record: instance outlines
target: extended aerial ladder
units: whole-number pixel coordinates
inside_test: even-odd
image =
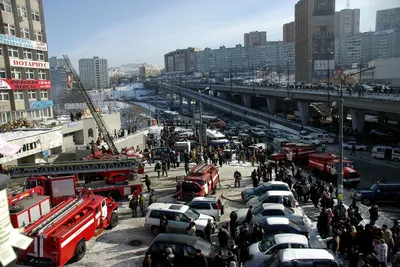
[[[63,55],[64,58],[67,65],[71,72],[72,73],[73,79],[76,83],[77,87],[80,91],[81,92],[86,103],[99,129],[105,142],[113,155],[117,155],[120,153],[119,152],[115,145],[102,117],[97,111],[96,108],[91,99],[87,93],[81,81],[79,76],[73,67],[67,55]]]
[[[137,171],[139,163],[134,157],[130,159],[112,160],[84,161],[82,162],[71,161],[73,162],[46,163],[26,164],[22,164],[18,166],[13,167],[9,169],[11,178],[16,178],[32,176],[43,176],[50,175],[55,176],[85,173],[105,172],[110,171],[120,171],[124,170]]]

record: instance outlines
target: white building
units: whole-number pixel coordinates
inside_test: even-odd
[[[396,8],[382,10],[378,10],[376,14],[376,31],[381,31],[395,29],[400,29],[400,7]]]
[[[367,82],[369,81],[378,84],[392,84],[396,86],[400,83],[400,56],[395,58],[377,59],[372,61],[368,63],[368,67],[375,67],[375,69],[370,71],[364,72],[362,75],[362,81]]]
[[[80,78],[82,83],[86,89],[95,89],[108,88],[109,84],[108,71],[108,63],[107,59],[102,59],[98,57],[94,57],[92,58],[87,58],[79,59],[79,70]]]

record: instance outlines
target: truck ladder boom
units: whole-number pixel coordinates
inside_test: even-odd
[[[38,235],[40,234],[58,221],[67,213],[71,211],[81,204],[84,200],[82,199],[74,199],[74,200],[58,211],[52,215],[31,231],[31,232],[36,234]]]
[[[28,164],[24,165],[24,164],[10,168],[10,175],[12,178],[16,178],[32,176],[53,175],[73,174],[101,172],[112,171],[133,170],[137,170],[138,164],[136,159],[132,158],[132,159],[121,160],[101,161],[103,160],[76,162],[77,161],[67,162],[35,164],[34,165]]]
[[[69,68],[78,88],[81,92],[86,103],[101,133],[104,140],[108,146],[114,156],[119,154],[119,152],[114,143],[110,134],[102,117],[97,111],[92,101],[86,91],[81,81],[79,76],[73,67],[67,55],[63,55],[63,56],[68,67]]]

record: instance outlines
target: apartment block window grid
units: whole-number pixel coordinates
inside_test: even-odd
[[[21,71],[18,69],[13,68],[12,70],[11,68],[11,78],[14,79],[21,79]]]
[[[32,57],[32,50],[28,49],[24,49],[23,51],[24,55],[24,59],[30,59],[31,61]]]
[[[32,79],[36,78],[34,76],[34,70],[32,69],[26,69],[25,72],[26,79]]]
[[[25,28],[21,28],[20,32],[21,34],[21,38],[31,39],[30,38],[30,36],[29,29]]]
[[[13,47],[8,47],[8,53],[9,57],[18,58],[19,58],[19,56],[18,49]]]
[[[38,72],[39,80],[46,80],[46,72],[43,70],[39,70]]]
[[[14,94],[14,99],[17,100],[24,100],[24,96],[22,91],[15,91]]]
[[[29,100],[36,100],[37,98],[36,90],[29,90],[28,92],[28,96]]]
[[[25,6],[17,6],[18,14],[20,18],[20,22],[21,21],[27,18],[27,11]]]
[[[0,101],[8,101],[9,99],[9,92],[0,92]]]
[[[12,13],[12,11],[11,0],[0,0],[0,9],[3,11],[10,13]]]
[[[6,78],[6,73],[4,68],[0,68],[0,78]]]
[[[35,40],[38,41],[42,41],[43,39],[42,40],[42,35],[41,31],[36,31],[34,32],[35,38]]]
[[[40,51],[37,51],[36,53],[36,57],[38,61],[44,61],[45,60],[44,55],[44,53]]]
[[[11,24],[5,23],[4,24],[4,31],[6,35],[14,35],[15,37],[15,26]]]
[[[40,90],[41,99],[47,99],[48,97],[48,91],[46,90]]]
[[[32,10],[32,20],[40,22],[40,16],[39,11],[35,10]]]

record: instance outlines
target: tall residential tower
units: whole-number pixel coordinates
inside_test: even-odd
[[[400,7],[396,8],[382,10],[378,10],[376,14],[376,31],[390,30],[393,29],[400,29]]]
[[[354,35],[359,33],[360,25],[360,9],[344,9],[338,12],[335,12],[335,37],[342,37],[347,36]]]
[[[251,31],[253,32],[245,33],[244,36],[244,45],[245,47],[261,45],[265,45],[267,41],[267,35],[266,31]]]
[[[295,22],[293,21],[294,22],[287,23],[283,25],[283,42],[287,43],[291,42],[295,42]]]
[[[82,84],[84,85],[86,89],[102,89],[108,88],[109,84],[108,73],[108,63],[107,59],[102,59],[98,57],[94,57],[92,58],[87,58],[79,59],[79,73]]]

